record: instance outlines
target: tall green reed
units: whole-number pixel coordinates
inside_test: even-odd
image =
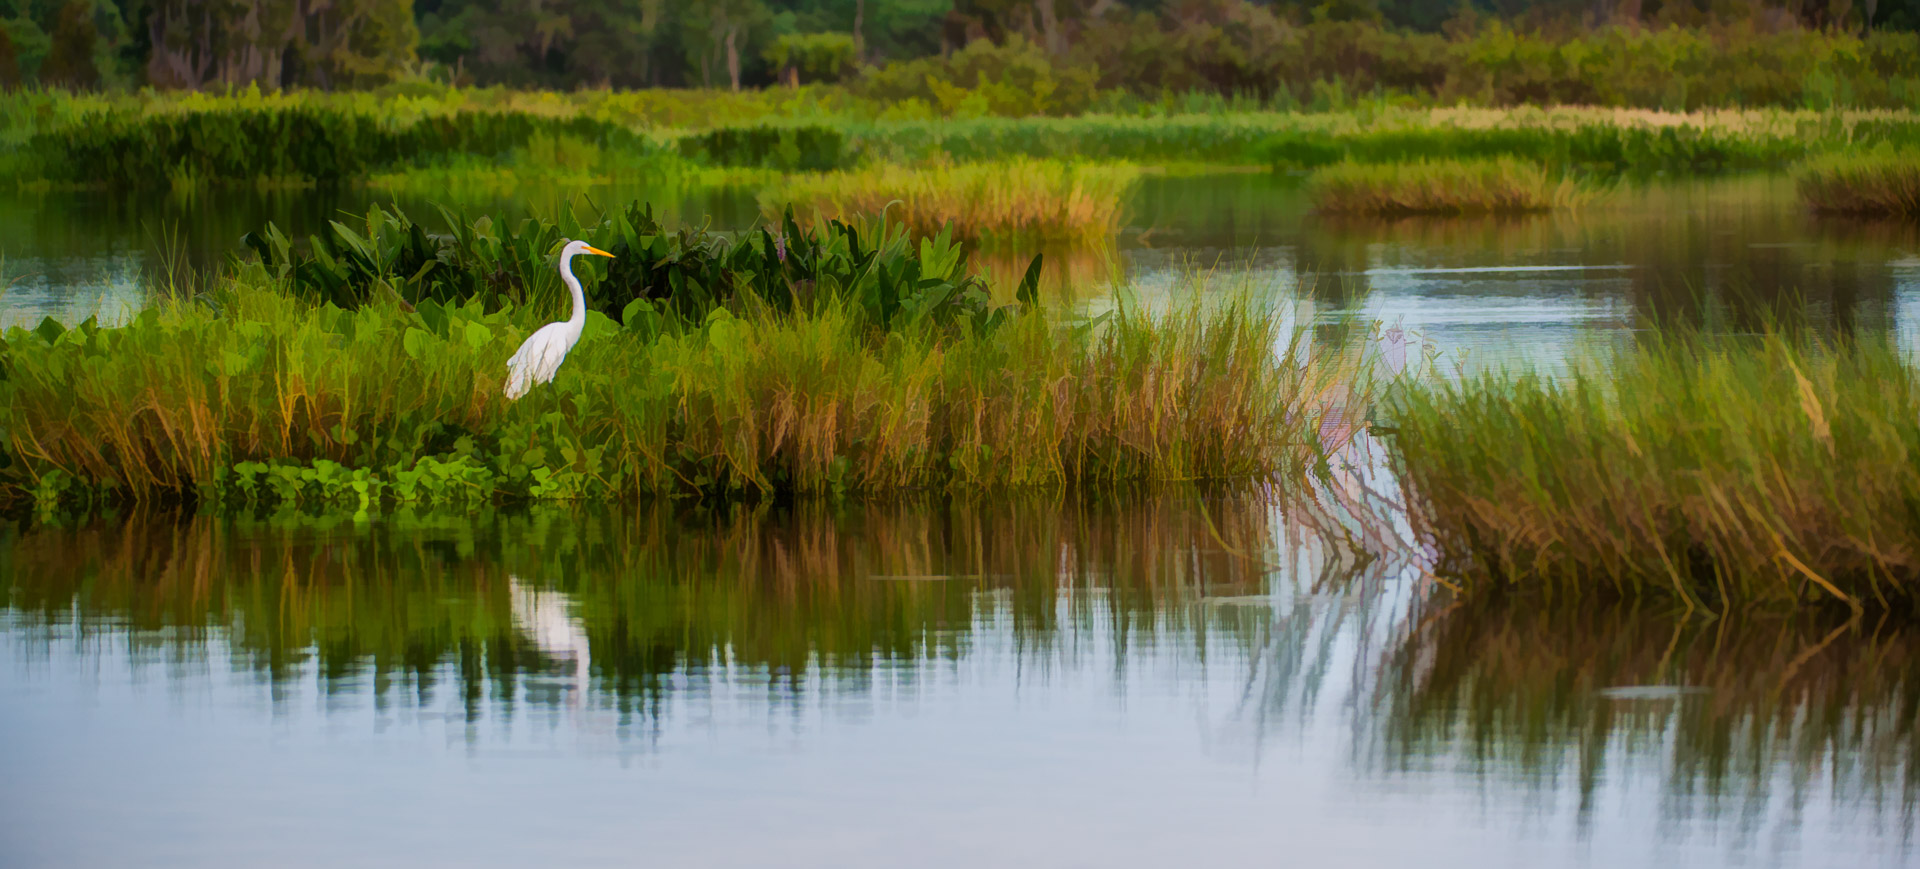
[[[1920,378],[1902,353],[1887,345],[1851,342],[1820,348],[1776,332],[1752,339],[1672,338],[1625,352],[1608,364],[1584,363],[1563,380],[1508,373],[1416,384],[1397,393],[1395,454],[1414,518],[1438,550],[1440,574],[1470,595],[1535,594],[1565,599],[1615,596],[1669,598],[1684,606],[1720,611],[1750,604],[1906,608],[1914,601],[1920,563],[1914,496],[1920,486]]]

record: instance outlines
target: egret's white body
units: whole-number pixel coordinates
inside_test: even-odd
[[[509,371],[504,390],[507,399],[518,399],[536,384],[551,382],[568,353],[579,342],[586,320],[586,306],[583,289],[571,269],[571,261],[577,254],[586,253],[610,257],[614,255],[593,247],[583,241],[573,241],[566,245],[560,256],[558,268],[563,281],[571,291],[572,313],[568,320],[549,324],[539,329],[525,341],[507,363]]]

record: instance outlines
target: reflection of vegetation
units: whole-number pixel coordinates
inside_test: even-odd
[[[845,218],[850,215],[885,213],[906,223],[916,234],[935,235],[951,222],[955,236],[963,239],[1006,242],[1101,242],[1117,231],[1124,194],[1139,176],[1138,168],[1123,164],[1100,165],[1050,161],[1021,160],[1008,163],[987,163],[906,168],[892,165],[807,177],[792,177],[762,193],[763,206],[771,215],[790,205],[808,218]]]
[[[1640,756],[1664,754],[1665,781],[1677,808],[1703,798],[1711,808],[1724,796],[1764,802],[1776,792],[1767,779],[1784,768],[1791,791],[1780,797],[1797,803],[1823,780],[1837,805],[1881,812],[1907,834],[1920,789],[1920,718],[1920,645],[1908,628],[1868,623],[1831,624],[1810,617],[1690,620],[1667,611],[1573,605],[1468,605],[1429,612],[1390,655],[1380,696],[1386,764],[1396,769],[1433,767],[1435,755],[1457,758],[1479,773],[1540,783],[1577,775],[1583,815],[1592,809],[1594,790]]]
[[[1572,180],[1554,177],[1542,167],[1508,158],[1488,160],[1442,160],[1380,165],[1341,163],[1316,171],[1309,181],[1309,194],[1316,210],[1329,214],[1396,215],[1423,214],[1447,215],[1533,212],[1572,207],[1586,196]]]
[[[1187,606],[1206,594],[1258,594],[1264,569],[1255,557],[1273,545],[1269,505],[1259,497],[1191,495],[1102,506],[1025,502],[955,509],[918,504],[674,514],[666,508],[629,514],[562,510],[388,515],[372,523],[288,512],[266,519],[139,516],[124,522],[19,531],[0,546],[0,565],[16,617],[49,625],[72,621],[83,634],[167,630],[165,642],[189,652],[222,635],[239,657],[279,680],[309,664],[330,680],[372,675],[378,691],[411,680],[424,692],[445,665],[457,664],[466,697],[478,698],[482,682],[511,683],[539,666],[539,652],[515,632],[508,578],[565,592],[587,636],[600,688],[617,698],[656,697],[667,677],[723,661],[803,684],[817,666],[824,676],[861,683],[873,667],[962,654],[985,619],[1004,623],[1029,652],[1046,652],[1059,634],[1107,633],[1116,646],[1178,634],[1201,644],[1210,609]]]
[[[1424,383],[1402,392],[1395,443],[1417,517],[1441,551],[1442,570],[1474,596],[1513,589],[1574,598],[1595,593],[1665,596],[1717,610],[1752,603],[1905,607],[1920,589],[1920,545],[1911,505],[1920,484],[1920,379],[1895,348],[1878,344],[1846,344],[1823,353],[1775,333],[1748,343],[1675,338],[1630,350],[1605,366],[1583,365],[1562,381],[1500,373],[1456,383]]]

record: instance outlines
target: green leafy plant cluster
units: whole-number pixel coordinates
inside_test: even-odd
[[[983,282],[969,273],[966,252],[947,230],[915,239],[906,224],[881,219],[848,223],[832,218],[803,228],[788,214],[775,224],[733,239],[696,229],[668,230],[655,219],[650,206],[634,203],[589,226],[569,210],[556,219],[530,218],[515,225],[442,213],[448,232],[432,235],[399,210],[371,209],[360,228],[333,221],[330,233],[298,246],[271,225],[245,237],[265,272],[302,299],[351,309],[387,299],[418,308],[429,319],[444,307],[474,304],[498,315],[512,308],[528,308],[557,318],[567,316],[568,295],[558,277],[554,255],[568,238],[583,239],[615,255],[612,260],[582,257],[572,262],[592,310],[619,323],[655,331],[699,324],[717,306],[751,303],[783,313],[829,303],[846,303],[881,330],[924,323],[950,329],[961,322],[987,330],[1004,319]]]

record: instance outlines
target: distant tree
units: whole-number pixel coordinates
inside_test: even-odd
[[[17,52],[6,27],[0,27],[0,90],[14,90],[22,84],[22,78],[18,62]]]
[[[98,36],[93,20],[91,3],[86,0],[70,0],[60,10],[53,30],[51,48],[40,69],[39,78],[43,84],[81,89],[94,89],[100,85],[100,73],[93,59]]]

